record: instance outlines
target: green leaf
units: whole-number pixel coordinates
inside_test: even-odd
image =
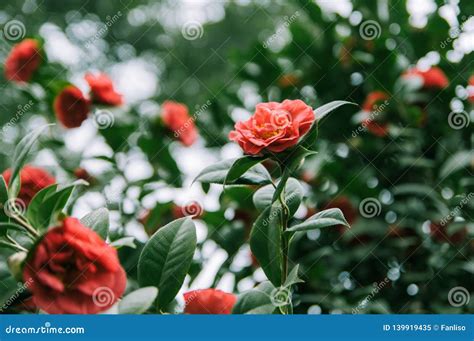
[[[196,246],[196,235],[195,226],[192,220],[188,218],[182,218],[172,222],[161,228],[155,233],[145,245],[140,256],[138,264],[138,280],[141,286],[153,286],[157,287],[159,291],[158,298],[158,306],[163,307],[172,301],[180,289],[191,264]]]
[[[135,238],[133,237],[123,237],[110,243],[110,247],[111,246],[117,249],[124,247],[136,248],[136,246],[134,242]]]
[[[2,237],[6,236],[6,235],[9,230],[24,231],[24,228],[20,225],[14,223],[8,222],[0,222],[0,237]]]
[[[266,158],[258,157],[245,156],[234,161],[228,172],[224,181],[225,184],[234,182],[247,172],[250,168],[262,162]]]
[[[314,144],[317,137],[318,122],[325,116],[339,107],[347,104],[354,105],[358,105],[352,102],[344,101],[332,101],[314,110],[315,120],[312,125],[310,129],[303,138],[299,144],[304,147],[311,148]]]
[[[43,202],[45,198],[51,195],[57,191],[58,184],[54,184],[40,190],[32,199],[27,209],[26,215],[27,219],[31,222],[33,226],[39,225],[37,219],[39,216],[42,209]]]
[[[275,290],[275,286],[267,281],[260,284],[255,288],[243,293],[239,296],[237,301],[233,308],[232,313],[235,314],[272,314],[275,309],[271,299],[272,292]]]
[[[273,205],[268,207],[262,212],[253,225],[250,237],[250,245],[252,252],[257,259],[269,280],[276,286],[281,285],[282,260],[281,241],[281,231],[280,220],[282,209],[279,202],[275,202]]]
[[[440,170],[440,178],[444,178],[464,168],[469,166],[474,160],[474,151],[460,151],[449,157],[443,165]]]
[[[105,240],[107,238],[109,227],[109,211],[105,208],[100,208],[96,210],[89,213],[80,219],[81,223],[95,231],[98,234]]]
[[[302,223],[293,226],[287,229],[288,232],[294,232],[305,231],[323,228],[331,226],[343,225],[349,227],[350,227],[343,215],[342,211],[338,208],[332,208],[319,212],[312,216]]]
[[[292,217],[299,207],[303,197],[303,189],[300,183],[297,179],[293,178],[289,178],[286,184],[285,189],[285,201],[290,211],[290,214]],[[257,190],[253,196],[253,202],[256,207],[259,211],[263,211],[264,209],[272,204],[272,200],[275,192],[275,188],[271,185],[267,185]]]
[[[40,209],[31,211],[29,217],[30,223],[36,228],[40,230],[44,230],[57,222],[59,215],[65,208],[75,188],[80,185],[87,185],[88,183],[82,180],[78,180],[73,183],[61,188],[57,189],[54,191],[50,190],[42,196],[42,200],[41,204],[38,203]],[[56,184],[51,186],[57,186]]]
[[[218,162],[202,170],[194,180],[203,183],[229,184],[238,185],[254,184],[258,185],[271,183],[271,177],[265,167],[260,164],[257,164],[249,169],[243,175],[231,182],[226,182],[226,178],[229,171],[236,160],[237,159],[231,159]]]
[[[303,280],[299,278],[298,274],[299,268],[299,264],[297,264],[288,275],[288,276],[284,284],[284,287],[289,287],[297,283],[301,283],[304,282]]]
[[[45,129],[53,124],[49,124],[41,127],[26,135],[20,141],[16,147],[13,154],[13,158],[12,169],[11,177],[9,183],[10,193],[14,193],[15,198],[17,194],[19,189],[19,178],[18,176],[21,169],[25,163],[27,155],[43,131]],[[12,195],[9,196],[12,197]]]
[[[8,200],[9,199],[7,186],[4,178],[0,174],[0,221],[8,221],[9,217],[5,214],[4,207]]]
[[[142,314],[146,312],[153,304],[158,295],[158,289],[155,287],[145,287],[134,291],[124,297],[120,302],[118,306],[119,314]]]

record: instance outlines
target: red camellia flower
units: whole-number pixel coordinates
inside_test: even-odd
[[[89,85],[91,89],[91,97],[94,102],[114,106],[118,106],[123,104],[123,100],[122,95],[116,92],[114,88],[113,84],[110,78],[104,73],[94,74],[89,73],[85,75],[85,79]]]
[[[382,114],[383,109],[382,105],[385,105],[385,101],[387,101],[390,97],[388,94],[382,91],[374,91],[368,94],[362,106],[362,108],[366,117],[362,123],[362,125],[366,127],[368,131],[375,135],[379,137],[385,137],[388,133],[388,124],[380,122],[380,118],[376,117]]]
[[[93,314],[110,308],[123,294],[126,284],[126,274],[119,262],[116,250],[107,244],[92,230],[82,225],[78,219],[68,217],[63,220],[62,224],[49,230],[34,249],[30,252],[23,270],[23,278],[26,283],[31,283],[28,288],[32,292],[34,303],[41,309],[51,314]]]
[[[56,181],[54,177],[44,169],[27,165],[20,171],[20,175],[21,187],[18,196],[18,198],[28,205],[37,192],[44,188],[49,186],[55,183]],[[2,174],[7,184],[10,180],[11,174],[11,169],[7,169]]]
[[[450,232],[448,228],[449,224],[445,224],[430,222],[430,233],[433,239],[441,243],[445,242],[449,243],[458,244],[462,242],[466,239],[468,231],[466,227],[460,229],[454,232]]]
[[[449,85],[449,81],[447,77],[443,71],[438,67],[432,67],[427,70],[421,70],[417,68],[413,68],[404,73],[403,77],[407,78],[412,77],[421,77],[423,80],[423,88],[442,89]]]
[[[196,290],[188,292],[184,294],[185,302],[185,307],[184,312],[188,314],[230,314],[237,299],[235,295],[215,289],[205,289],[201,290]]]
[[[468,85],[469,85],[468,90],[468,99],[470,102],[474,102],[474,75],[473,75],[469,78]]]
[[[10,53],[5,60],[5,77],[9,80],[19,82],[28,82],[41,63],[40,47],[38,41],[34,39],[26,39],[14,46]]]
[[[174,136],[180,140],[184,145],[189,146],[193,144],[196,140],[198,135],[196,127],[193,119],[189,115],[188,108],[183,104],[171,101],[165,101],[162,105],[162,116],[163,122],[168,128],[174,132]]]
[[[81,126],[82,122],[87,119],[87,117],[90,111],[90,101],[82,94],[81,90],[74,86],[70,85],[64,88],[56,97],[53,104],[57,119],[67,128],[75,128]]]
[[[231,131],[229,135],[230,140],[235,141],[239,144],[246,154],[256,155],[266,151],[279,153],[290,147],[295,145],[302,136],[307,133],[315,119],[313,109],[300,100],[286,100],[281,103],[273,102],[263,103],[257,104],[255,114],[245,122],[237,122],[235,125],[235,130]]]

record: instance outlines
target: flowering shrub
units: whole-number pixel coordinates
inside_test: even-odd
[[[120,5],[55,8],[55,2],[45,2],[35,9],[7,0],[1,30],[3,77],[0,189],[0,312],[13,313],[84,314],[150,314],[455,313],[473,311],[472,279],[474,256],[474,214],[472,133],[474,72],[470,63],[468,14],[474,10],[471,2],[448,3],[421,18],[406,1],[390,4],[389,11],[357,1],[330,5],[323,1],[301,1],[258,3],[214,2],[195,15],[202,21],[185,22],[181,2],[149,3],[141,0],[126,7]],[[6,28],[19,21],[19,36]],[[167,20],[155,20],[166,12]]]

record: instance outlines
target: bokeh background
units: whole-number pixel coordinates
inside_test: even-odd
[[[369,93],[380,90],[390,95],[383,119],[390,126],[387,136],[377,136],[361,127],[361,108],[342,107],[319,123],[318,154],[307,160],[298,176],[305,187],[305,199],[296,216],[301,219],[323,208],[340,207],[352,225],[352,229],[334,228],[299,235],[291,252],[291,262],[300,263],[304,282],[295,291],[295,313],[457,313],[474,311],[474,218],[473,89],[468,80],[474,73],[473,55],[474,43],[473,1],[393,0],[364,1],[326,0],[252,1],[181,1],[3,0],[0,10],[0,60],[5,60],[13,45],[28,36],[43,40],[48,63],[44,70],[52,84],[67,80],[86,91],[87,85],[83,77],[86,71],[106,71],[127,104],[112,111],[106,123],[97,124],[93,116],[79,128],[67,130],[58,125],[42,138],[29,163],[48,169],[61,183],[77,179],[77,168],[86,169],[91,185],[77,193],[70,207],[71,215],[79,217],[104,205],[112,212],[112,240],[128,235],[136,238],[137,249],[120,248],[120,257],[129,275],[129,290],[136,288],[136,266],[141,246],[155,230],[184,213],[182,207],[193,207],[203,212],[197,220],[199,246],[183,290],[213,287],[240,294],[266,279],[247,246],[248,232],[258,213],[250,199],[256,188],[207,186],[191,182],[200,170],[218,160],[240,156],[243,151],[226,137],[236,121],[248,118],[257,103],[300,98],[313,107],[341,98],[362,105]],[[0,170],[10,167],[10,151],[27,131],[45,123],[56,122],[46,87],[35,83],[23,87],[5,80],[2,71]],[[162,127],[160,105],[168,99],[186,104],[199,130],[199,140],[186,148]],[[449,78],[449,87],[435,90],[400,86],[403,72],[414,66],[423,69],[438,65]],[[0,300],[6,300],[16,288],[3,256],[0,260]],[[4,28],[13,21],[20,30],[18,38],[7,39]],[[183,301],[178,300],[175,307],[178,312]],[[440,224],[448,216],[450,223]]]

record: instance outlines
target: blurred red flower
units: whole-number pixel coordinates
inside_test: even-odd
[[[256,155],[266,151],[278,153],[283,151],[290,147],[295,145],[302,136],[307,133],[315,119],[313,109],[300,100],[286,100],[281,103],[273,102],[261,103],[256,106],[256,110],[253,116],[246,121],[235,123],[235,130],[231,131],[229,135],[229,139],[238,143],[246,154]]]
[[[383,106],[390,97],[386,92],[380,91],[373,91],[368,94],[362,106],[364,112],[366,117],[363,122],[362,125],[366,127],[368,131],[375,135],[379,137],[385,137],[388,133],[388,124],[380,122],[380,117],[377,119],[379,115],[383,114]]]
[[[215,289],[204,289],[191,291],[184,294],[185,304],[184,312],[188,314],[231,314],[232,309],[237,299],[235,295]]]
[[[46,187],[50,186],[56,182],[55,178],[48,172],[41,168],[28,165],[25,165],[20,172],[20,176],[21,186],[18,196],[18,198],[28,205],[37,192]],[[7,184],[10,180],[11,174],[11,169],[7,169],[2,174]]]
[[[5,61],[5,77],[9,80],[19,82],[28,82],[41,63],[41,59],[39,42],[34,39],[26,39],[14,46]]]
[[[57,118],[65,128],[75,128],[81,126],[82,122],[87,119],[87,117],[90,111],[90,101],[86,98],[85,98],[80,89],[72,85],[67,85],[56,97],[53,106]]]
[[[179,139],[184,145],[189,146],[193,144],[196,140],[198,135],[197,130],[193,118],[189,116],[188,108],[183,104],[171,101],[165,101],[162,105],[162,116],[163,122],[168,128],[174,132],[175,137]]]
[[[91,97],[93,102],[114,106],[118,106],[123,104],[123,100],[122,95],[116,92],[113,85],[112,80],[104,73],[100,73],[96,74],[86,73],[85,78],[91,89]]]
[[[474,75],[473,75],[469,78],[468,85],[469,85],[468,92],[468,99],[470,102],[474,102]]]
[[[34,249],[30,253],[24,266],[23,277],[25,283],[30,283],[28,288],[32,292],[34,303],[41,309],[51,314],[93,314],[110,308],[123,294],[126,284],[126,274],[119,262],[116,250],[108,245],[92,230],[82,225],[78,219],[69,217],[63,220],[62,224],[49,230]]]
[[[427,70],[421,70],[417,68],[413,68],[404,73],[403,77],[407,78],[412,77],[421,77],[423,80],[423,88],[442,89],[449,85],[449,81],[447,77],[443,71],[438,67],[432,67]]]

